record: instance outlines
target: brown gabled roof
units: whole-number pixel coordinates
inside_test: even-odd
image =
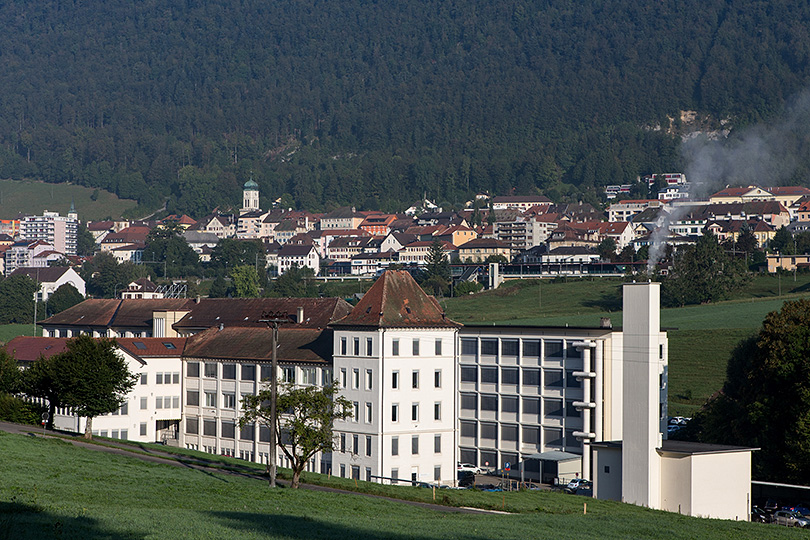
[[[270,330],[266,328],[227,327],[222,329],[212,328],[188,338],[183,357],[190,358],[248,360],[255,361],[270,361],[272,351]],[[277,356],[279,362],[329,363],[332,357],[332,332],[327,329],[303,328],[289,328],[282,325],[279,329]]]
[[[190,309],[191,300],[180,298],[163,298],[159,299],[130,299],[122,300],[113,322],[112,326],[128,328],[133,327],[142,327],[152,330],[153,311],[182,311]]]
[[[21,267],[14,270],[9,276],[20,275],[26,275],[38,283],[50,283],[55,282],[65,274],[71,267]]]
[[[298,308],[302,306],[304,313],[304,322],[299,326],[311,328],[324,328],[331,322],[339,319],[349,313],[352,308],[346,301],[338,298],[248,298],[218,299],[204,298],[190,304],[191,311],[172,327],[178,330],[204,329],[223,325],[227,327],[243,327],[266,328],[266,323],[259,322],[267,313],[286,317],[292,323],[296,323]]]
[[[5,347],[6,351],[19,362],[32,362],[37,360],[41,357],[48,358],[66,350],[66,346],[67,338],[43,337],[19,336],[9,341]]]
[[[186,338],[156,338],[116,338],[116,342],[119,347],[127,351],[137,357],[180,357],[183,353],[186,342]]]
[[[109,327],[112,323],[121,300],[113,299],[89,299],[50,317],[41,322],[42,325],[75,326],[96,326]]]
[[[420,327],[441,328],[456,328],[462,325],[445,317],[443,310],[435,299],[425,293],[407,271],[394,271],[388,270],[382,275],[347,316],[332,324],[332,326],[369,326],[379,328],[416,328]]]

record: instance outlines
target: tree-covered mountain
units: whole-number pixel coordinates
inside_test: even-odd
[[[476,1],[433,0],[389,2],[366,0],[189,0],[178,2],[99,0],[11,0],[0,3],[0,156],[0,177],[38,176],[50,182],[71,182],[103,188],[154,206],[170,196],[170,209],[200,215],[215,206],[238,206],[241,185],[253,171],[264,195],[314,209],[347,203],[396,209],[425,192],[442,202],[459,203],[478,190],[592,197],[599,185],[632,181],[640,174],[679,168],[678,140],[661,129],[682,109],[692,109],[739,125],[774,115],[789,95],[803,88],[810,75],[810,4],[773,1],[732,0]]]

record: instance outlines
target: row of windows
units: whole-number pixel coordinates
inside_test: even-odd
[[[393,403],[391,410],[391,422],[398,422],[400,419],[400,407],[398,403]],[[419,409],[420,407],[418,402],[411,403],[411,421],[419,421]],[[435,402],[433,406],[433,416],[434,420],[441,420],[442,412],[442,407],[441,402]]]
[[[155,373],[155,384],[180,384],[180,372],[163,372],[161,373]],[[140,373],[140,385],[148,385],[148,373]]]
[[[221,394],[222,398],[221,405],[218,403],[216,391],[203,391],[205,407],[215,408],[219,406],[222,408],[235,409],[237,404],[236,394],[231,392],[225,392]],[[186,395],[186,404],[189,406],[200,406],[200,392],[197,390],[187,390]],[[243,394],[240,396],[243,398],[249,394]]]
[[[531,445],[541,445],[541,438],[544,446],[571,447],[581,446],[581,441],[573,435],[574,430],[564,430],[560,428],[532,426],[521,427],[514,424],[500,424],[500,440],[498,436],[498,425],[493,423],[481,423],[460,421],[460,437],[465,438],[478,438],[482,440],[495,440],[517,442],[519,432],[522,444]]]
[[[109,430],[92,430],[93,436],[108,437],[115,439],[120,439],[124,440],[128,439],[128,429],[117,430],[119,429]]]
[[[351,389],[360,389],[360,378],[361,372],[359,368],[352,368]],[[365,390],[373,390],[373,369],[365,369],[364,386]],[[411,374],[411,388],[416,389],[420,388],[420,370],[413,370]],[[442,369],[436,369],[433,375],[433,388],[441,388],[442,382]],[[400,372],[396,370],[392,372],[391,381],[391,389],[400,389]],[[348,388],[348,368],[341,368],[340,375],[340,383],[342,388]]]
[[[225,438],[236,439],[238,425],[235,421],[231,420],[202,419],[202,426],[200,426],[200,419],[196,417],[187,417],[185,423],[186,427],[185,432],[190,435],[200,435],[214,437],[218,437],[218,425],[219,427],[219,437]],[[247,424],[239,430],[239,439],[249,441],[255,440],[255,424]],[[270,429],[266,426],[260,424],[259,435],[259,442],[270,442]],[[199,431],[202,427],[202,433]]]
[[[506,385],[541,386],[541,368],[532,368],[473,366],[461,365],[460,370],[460,383],[477,383],[480,375],[480,383],[501,384]],[[542,369],[542,386],[549,388],[582,388],[582,382],[574,376],[574,370]]]
[[[542,356],[547,359],[582,358],[582,353],[573,346],[573,340],[565,343],[561,340],[545,340],[531,339],[527,340],[487,338],[460,338],[461,356],[471,356],[512,357],[516,358],[522,346],[522,357],[540,358],[542,351]]]
[[[399,468],[392,468],[389,479],[392,484],[397,484],[401,482],[418,482],[418,471],[412,471],[410,480],[399,478]],[[351,469],[351,479],[360,480],[360,467],[352,464]],[[439,482],[441,479],[441,465],[436,465],[434,468],[434,481]],[[371,469],[370,467],[365,467],[365,480],[369,482],[373,481]],[[346,464],[340,464],[340,475],[342,478],[346,478]]]
[[[355,455],[360,455],[361,451],[360,446],[360,436],[356,434],[352,434],[350,439],[346,433],[340,433],[340,441],[339,450],[343,453],[349,452]],[[418,434],[411,436],[411,455],[418,455],[420,446],[419,444],[420,438]],[[434,437],[433,450],[435,454],[440,454],[442,450],[442,436],[437,433]],[[391,456],[399,456],[399,436],[393,436],[391,442]],[[365,456],[372,457],[372,436],[365,436]],[[347,446],[348,441],[352,446]]]
[[[361,351],[361,338],[355,336],[352,340],[352,356],[361,356],[361,352],[366,356],[373,356],[373,342],[372,338],[365,338],[365,348]],[[346,337],[340,337],[340,354],[344,356],[349,355],[349,339]],[[413,338],[411,341],[411,352],[412,356],[420,356],[420,338]],[[391,352],[392,356],[400,356],[400,339],[396,338],[392,340],[392,347]],[[439,338],[434,339],[434,354],[441,357],[443,348],[442,345],[443,340]]]
[[[500,396],[488,394],[460,394],[460,407],[462,411],[477,412],[480,404],[480,410],[495,412],[499,410],[498,405],[500,400],[500,411],[504,413],[518,413],[521,398],[517,396]],[[566,417],[581,418],[582,412],[574,406],[574,400],[565,400],[553,398],[535,398],[522,398],[522,415],[540,415],[541,402],[546,417]]]
[[[318,384],[318,370],[314,367],[281,367],[281,378],[284,382],[295,384],[314,385]],[[240,364],[240,381],[256,381],[257,373],[257,366],[252,364]],[[237,380],[237,364],[221,364],[221,378],[225,380]],[[203,376],[207,378],[217,378],[219,373],[219,362],[204,362],[203,367]],[[187,362],[187,377],[199,378],[201,367],[199,362]],[[271,365],[261,364],[258,374],[261,380],[270,380],[272,371]],[[321,385],[325,386],[332,383],[332,369],[321,369]],[[296,377],[300,371],[300,382]]]

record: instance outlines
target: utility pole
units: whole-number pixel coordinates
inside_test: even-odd
[[[278,423],[277,412],[277,398],[278,392],[277,383],[278,381],[277,370],[278,328],[281,323],[290,322],[286,314],[264,312],[259,322],[265,322],[271,330],[271,395],[270,412],[272,425],[270,431],[269,471],[270,475],[269,483],[271,488],[276,488],[277,462],[277,427]]]

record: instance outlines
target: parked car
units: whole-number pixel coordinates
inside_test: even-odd
[[[469,463],[459,463],[457,467],[458,472],[470,471],[474,474],[482,474],[483,470],[479,467]]]
[[[810,527],[810,520],[809,520],[797,512],[788,510],[780,510],[774,513],[774,522],[780,525],[806,528]]]
[[[808,517],[806,516],[810,516],[810,510],[806,507],[799,505],[796,506],[784,507],[783,506],[782,510],[788,510],[797,512],[803,516]]]
[[[757,506],[753,506],[751,510],[751,520],[754,522],[767,523],[771,523],[773,519],[772,515],[761,508]]]
[[[582,491],[588,490],[592,489],[592,483],[585,479],[577,478],[572,480],[565,486],[564,491],[568,493],[576,494]]]

